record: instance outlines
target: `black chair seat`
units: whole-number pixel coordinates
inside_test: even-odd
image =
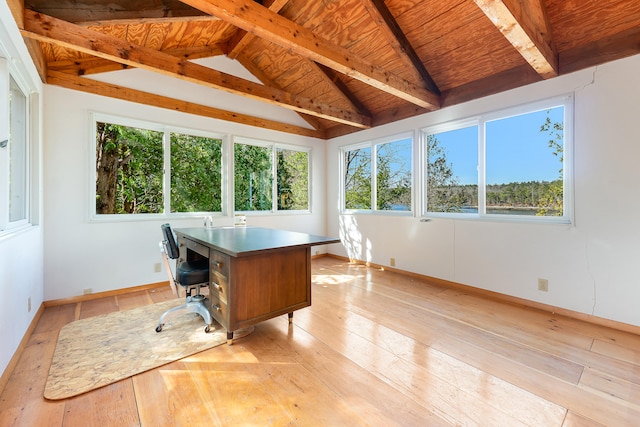
[[[179,264],[176,269],[176,281],[181,285],[185,287],[209,281],[209,272],[208,259],[191,262],[183,262]]]
[[[203,318],[206,324],[204,331],[209,332],[212,330],[214,321],[208,306],[208,299],[199,292],[201,286],[206,286],[209,281],[209,262],[207,257],[201,257],[182,262],[177,262],[180,258],[180,252],[177,242],[169,224],[162,224],[161,228],[164,240],[159,244],[172,289],[177,293],[177,284],[181,285],[185,290],[186,295],[185,304],[171,308],[163,313],[160,318],[156,327],[156,332],[161,332],[165,324],[165,320],[170,316],[183,312],[196,313]],[[169,263],[169,259],[176,260],[176,273],[174,278],[171,267]],[[195,291],[195,295],[191,294]]]

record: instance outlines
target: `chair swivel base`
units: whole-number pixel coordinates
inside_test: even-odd
[[[155,329],[157,333],[161,332],[164,326],[166,318],[176,313],[197,313],[203,318],[206,324],[204,331],[207,333],[212,330],[213,320],[210,312],[207,307],[207,299],[202,295],[196,295],[192,296],[187,296],[185,304],[172,308],[163,313]]]

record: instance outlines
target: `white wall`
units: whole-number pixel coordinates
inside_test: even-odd
[[[169,221],[174,228],[203,225],[202,218],[184,219],[163,219],[121,222],[91,222],[89,216],[91,199],[90,188],[94,183],[90,182],[91,158],[95,145],[90,127],[90,112],[98,112],[188,128],[256,138],[264,140],[311,147],[313,196],[311,214],[270,215],[248,216],[247,225],[262,226],[321,234],[325,234],[326,214],[324,207],[325,193],[325,145],[324,141],[235,124],[86,94],[53,86],[46,86],[44,96],[44,129],[45,141],[44,154],[45,264],[45,300],[50,300],[81,295],[86,288],[99,292],[168,280],[166,272],[154,273],[154,264],[161,262],[158,244],[161,238],[160,225]],[[163,82],[162,78],[140,70],[133,70],[132,76],[143,76],[146,85],[153,86],[153,79]],[[214,219],[216,225],[232,225],[232,214]],[[277,113],[279,109],[268,118],[278,120]],[[286,110],[282,120],[290,120]],[[242,111],[242,103],[233,105]],[[263,107],[263,113],[270,113],[269,108]]]
[[[387,266],[391,257],[395,258],[397,268],[622,322],[640,326],[640,224],[637,215],[640,210],[639,186],[640,178],[640,118],[637,101],[640,97],[640,54],[636,56],[453,107],[330,141],[327,154],[328,169],[327,186],[329,194],[337,194],[328,203],[328,234],[339,234],[349,242],[345,248],[333,247],[339,254]],[[574,143],[575,221],[573,225],[550,225],[443,219],[420,222],[418,217],[408,218],[373,215],[343,215],[339,213],[337,193],[339,186],[337,173],[340,146],[406,131],[445,121],[512,106],[575,91],[575,139]],[[549,292],[537,291],[537,278],[549,279]]]
[[[42,228],[38,225],[41,221],[40,212],[41,198],[38,191],[40,183],[40,154],[41,146],[39,128],[40,123],[37,117],[32,129],[33,137],[30,155],[32,159],[31,170],[31,187],[34,193],[30,207],[31,225],[14,232],[0,232],[0,376],[4,372],[43,301],[43,241]],[[41,109],[38,93],[42,90],[42,85],[6,3],[0,1],[0,56],[7,56],[9,61],[34,90],[32,109]],[[1,134],[6,131],[8,118],[3,115],[0,119]],[[28,298],[31,298],[31,310],[28,309]],[[6,138],[5,134],[0,139]]]

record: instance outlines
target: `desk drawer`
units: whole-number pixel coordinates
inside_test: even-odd
[[[210,295],[210,311],[215,320],[219,323],[226,329],[228,329],[229,322],[229,318],[228,305],[224,302],[220,300],[214,295]]]
[[[210,295],[214,295],[222,301],[227,303],[227,297],[229,293],[228,278],[215,271],[210,271],[210,280],[209,289]]]
[[[229,275],[229,270],[230,258],[228,255],[212,250],[209,256],[210,260],[210,271],[217,273],[227,279]]]
[[[190,250],[202,256],[202,257],[209,258],[209,248],[206,246],[186,238],[182,238],[179,243],[180,245],[179,251],[182,258],[187,258],[187,253],[186,249]]]

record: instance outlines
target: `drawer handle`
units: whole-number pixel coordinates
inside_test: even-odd
[[[212,307],[216,312],[221,312],[221,307],[217,306],[219,305],[213,304]]]
[[[223,289],[220,285],[215,282],[211,282],[211,283],[219,293],[222,293]]]
[[[217,269],[221,269],[223,264],[222,262],[218,261],[217,262],[216,260],[215,265]]]

